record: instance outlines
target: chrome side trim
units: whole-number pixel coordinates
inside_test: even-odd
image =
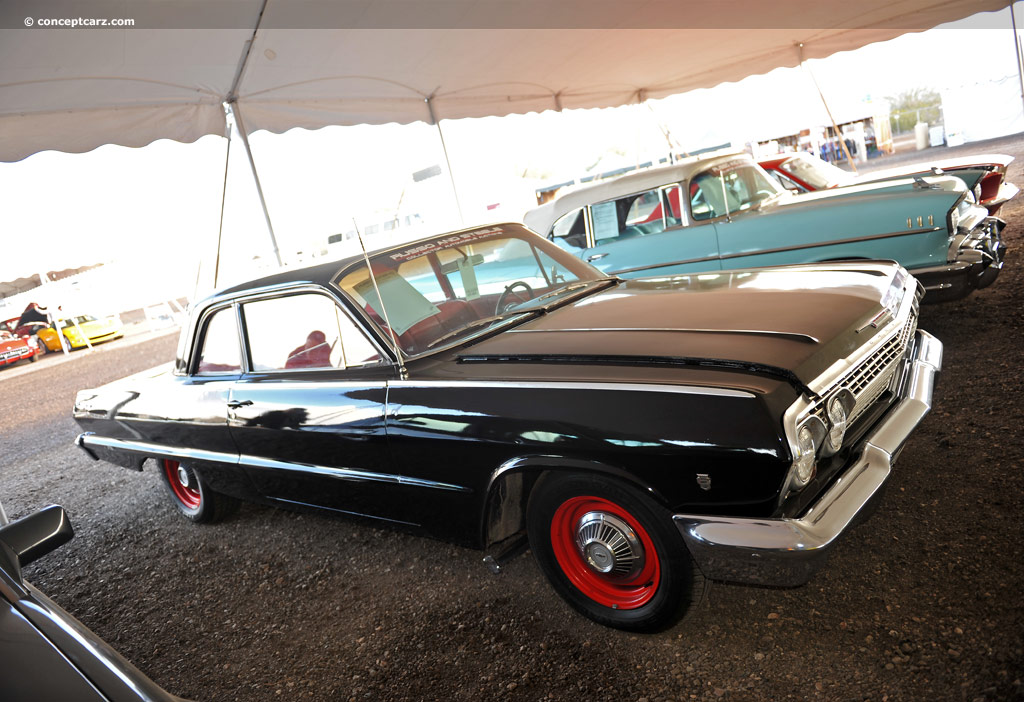
[[[237,455],[219,452],[196,449],[173,447],[141,441],[116,439],[107,437],[103,437],[90,433],[86,433],[79,436],[76,442],[78,446],[92,455],[91,448],[98,447],[136,454],[143,454],[147,456],[164,456],[182,459],[212,462],[226,464],[235,464],[239,462]]]
[[[472,489],[464,486],[409,477],[397,474],[388,474],[349,468],[339,468],[276,460],[243,454],[239,458],[239,463],[246,467],[281,470],[320,475],[343,480],[359,482],[376,482],[469,493]]]
[[[891,473],[894,461],[906,440],[931,408],[935,374],[942,368],[942,343],[926,332],[919,330],[917,334],[909,382],[900,401],[867,437],[860,452],[833,485],[800,518],[741,518],[683,514],[674,515],[673,519],[692,555],[705,575],[714,579],[774,586],[795,586],[805,583],[822,566],[830,549],[867,507]]]
[[[97,436],[93,434],[81,434],[75,443],[92,455],[90,448],[96,446],[146,456],[163,456],[186,460],[203,461],[256,468],[266,468],[316,474],[346,480],[365,482],[380,482],[459,492],[472,492],[471,488],[458,485],[393,474],[380,473],[347,468],[338,468],[274,460],[248,455],[237,456],[232,454],[204,450],[170,447],[148,442],[123,440]]]
[[[628,327],[616,328],[578,328],[556,329],[514,329],[509,331],[510,334],[525,333],[569,333],[592,332],[660,332],[689,333],[726,334],[751,335],[759,335],[793,339],[797,341],[819,344],[819,339],[809,335],[801,333],[761,330],[723,329],[642,327]]]
[[[673,261],[616,270],[607,272],[613,275],[620,275],[681,265],[722,260],[728,260],[807,249],[811,249],[844,244],[857,243],[875,240],[900,237],[942,231],[944,227],[934,226],[872,235],[781,247],[741,252],[723,255]]]
[[[854,243],[928,233],[944,230],[944,227],[930,227],[920,228],[904,231],[904,230],[872,235],[819,242],[746,252],[725,255],[721,257],[723,260],[784,252],[795,250],[817,248],[835,245]]]
[[[651,264],[607,272],[612,275],[618,275],[662,268],[673,266],[684,265],[698,263],[714,262],[721,259],[718,255],[698,258],[679,260],[655,264]],[[691,226],[700,226],[698,223]]]
[[[389,387],[400,388],[437,388],[514,389],[588,390],[674,393],[729,397],[754,398],[754,394],[748,391],[720,388],[678,385],[577,382],[483,381],[470,380],[470,381],[393,380],[388,383]]]

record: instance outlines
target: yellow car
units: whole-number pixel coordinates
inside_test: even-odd
[[[74,317],[62,320],[53,325],[39,329],[36,334],[46,351],[55,352],[60,351],[61,347],[57,331],[58,325],[72,350],[87,346],[86,337],[91,345],[123,337],[123,324],[117,316],[112,316],[99,319],[91,315],[79,315]]]

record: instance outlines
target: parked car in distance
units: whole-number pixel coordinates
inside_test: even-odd
[[[34,363],[41,352],[35,337],[18,337],[7,331],[0,330],[0,367],[14,364],[24,360]]]
[[[862,262],[624,280],[607,275],[514,223],[444,234],[356,258],[283,272],[222,291],[194,305],[172,364],[78,393],[72,414],[83,430],[76,443],[92,457],[135,469],[154,464],[176,509],[193,521],[212,521],[229,511],[236,498],[366,517],[486,551],[493,571],[528,544],[555,590],[573,607],[599,623],[642,632],[668,627],[700,598],[709,579],[792,587],[807,582],[837,541],[873,502],[904,442],[930,407],[934,377],[941,365],[942,345],[916,325],[921,286],[894,262]]]
[[[6,702],[36,702],[52,700],[83,702],[183,702],[159,687],[122,657],[95,634],[23,579],[22,568],[58,548],[73,537],[72,526],[65,511],[60,506],[53,505],[9,524],[0,505],[0,658],[5,666],[0,681],[0,698]]]
[[[1001,269],[1005,248],[1000,236],[1005,223],[969,202],[965,183],[951,176],[900,180],[797,195],[786,192],[745,153],[728,153],[691,158],[668,167],[637,172],[568,192],[524,215],[527,226],[607,273],[625,277],[657,276],[737,268],[852,259],[883,259],[899,261],[925,286],[929,303],[961,298],[992,283]]]
[[[944,174],[961,178],[979,205],[986,207],[990,215],[995,215],[1003,204],[1019,193],[1019,188],[1005,180],[1006,170],[1015,157],[1001,154],[986,154],[944,159],[938,159],[861,174],[853,174],[806,152],[776,154],[759,159],[759,164],[785,188],[799,192],[809,192],[918,176]]]
[[[35,333],[45,346],[45,350],[53,352],[61,350],[61,343],[58,334],[58,327],[66,340],[71,350],[122,338],[124,334],[123,325],[119,317],[111,316],[100,318],[90,315],[77,315],[60,321],[48,326],[41,326],[36,329]]]

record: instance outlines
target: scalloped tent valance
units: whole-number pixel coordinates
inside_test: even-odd
[[[817,58],[1008,5],[1005,0],[836,0],[799,1],[727,0],[699,3],[670,0],[308,0],[152,0],[129,3],[89,0],[73,3],[13,0],[0,8],[0,161],[16,161],[42,150],[84,152],[108,143],[139,147],[162,137],[186,142],[225,131],[224,101],[238,105],[248,132],[370,123],[427,121],[573,108],[608,107],[709,86],[799,63],[801,58]],[[131,19],[133,27],[93,27],[82,21]],[[79,28],[51,25],[79,19]]]

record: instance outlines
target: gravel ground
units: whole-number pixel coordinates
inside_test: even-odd
[[[0,423],[0,495],[13,518],[53,502],[66,506],[77,529],[76,540],[27,569],[27,577],[171,692],[198,700],[476,700],[613,699],[636,700],[1024,700],[1024,624],[1021,496],[1024,492],[1024,296],[1022,267],[1024,196],[1000,213],[1011,223],[1004,235],[1012,249],[997,284],[962,302],[924,308],[920,325],[945,341],[945,362],[932,411],[908,444],[876,515],[841,543],[825,569],[805,588],[781,590],[717,584],[690,618],[664,634],[627,635],[589,623],[560,602],[528,555],[517,559],[497,578],[484,569],[478,552],[358,523],[247,505],[223,525],[193,526],[173,512],[153,469],[140,474],[91,460],[71,445],[78,429],[68,414],[75,392],[160,363],[172,357],[175,338],[167,336],[132,345],[116,341],[66,363],[14,375],[0,370],[0,388],[8,401]],[[932,153],[1006,152],[1017,156],[1009,178],[1024,186],[1024,135]],[[911,154],[888,159],[876,168],[921,157]]]

